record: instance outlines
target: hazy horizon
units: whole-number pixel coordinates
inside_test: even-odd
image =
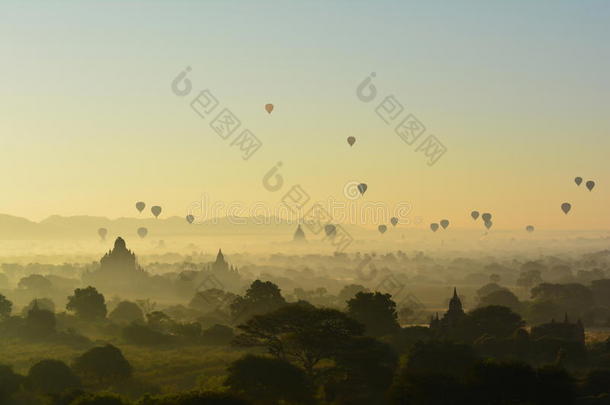
[[[519,229],[531,224],[538,229],[605,229],[610,225],[609,161],[604,155],[610,146],[608,114],[610,53],[608,20],[610,4],[602,2],[545,1],[523,4],[481,2],[424,4],[405,2],[369,3],[347,2],[284,3],[277,0],[239,6],[222,2],[154,2],[98,3],[93,13],[86,3],[62,3],[53,8],[39,7],[40,2],[0,4],[0,48],[8,62],[0,65],[0,75],[6,79],[1,105],[7,117],[0,122],[0,186],[4,190],[0,212],[37,220],[56,214],[104,216],[112,218],[136,216],[135,201],[164,207],[162,216],[186,216],[190,206],[206,192],[214,201],[240,201],[252,207],[258,201],[277,208],[284,192],[297,183],[315,200],[351,201],[343,193],[348,182],[368,183],[368,191],[357,202],[382,202],[390,207],[409,203],[412,217],[420,217],[423,226],[446,217],[453,227],[473,228],[482,226],[469,218],[470,210],[494,213],[493,229]],[[237,148],[219,137],[189,105],[202,89],[209,89],[224,107],[229,108],[262,143],[261,149],[245,162]],[[423,154],[401,140],[374,112],[380,101],[393,94],[408,114],[414,114],[448,151],[431,167]],[[262,177],[279,161],[285,189],[271,193],[262,186]],[[356,97],[356,88],[373,71],[378,98],[367,105]],[[189,65],[193,91],[187,97],[176,97],[170,83]],[[597,182],[592,193],[574,184],[576,175]],[[573,205],[567,217],[559,208],[564,201]],[[272,115],[263,110],[268,102],[276,105]],[[346,143],[347,136],[357,137],[353,148]],[[364,226],[390,223],[387,218]]]

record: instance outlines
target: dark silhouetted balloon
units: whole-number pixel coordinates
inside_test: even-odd
[[[362,183],[357,186],[357,187],[359,191],[363,196],[366,191],[367,191],[368,187],[365,183]]]
[[[586,186],[589,191],[593,191],[592,190],[595,186],[595,182],[591,180],[586,182]]]
[[[324,228],[325,232],[328,237],[334,237],[336,233],[336,226],[332,224],[327,224]]]
[[[485,213],[481,216],[483,220],[484,221],[486,222],[491,221],[492,215],[489,213]]]
[[[267,104],[265,105],[265,109],[270,115],[274,108],[274,105],[272,104]]]
[[[143,227],[139,228],[138,228],[137,232],[140,237],[141,238],[145,238],[147,236],[148,232],[147,228]]]
[[[572,207],[570,203],[564,202],[561,206],[562,211],[567,215],[570,211]]]
[[[434,232],[436,232],[439,228],[439,224],[435,223],[431,223],[433,224],[430,224],[430,229]]]
[[[387,226],[385,225],[380,225],[379,224],[378,229],[381,234],[384,234],[387,230]]]
[[[449,221],[445,219],[444,219],[440,221],[440,224],[443,229],[447,229],[447,228],[449,225]]]
[[[529,225],[526,227],[526,231],[530,233],[531,233],[535,230],[534,226],[530,225]]]
[[[390,221],[392,225],[392,226],[396,226],[397,225],[399,221],[398,218],[394,217],[392,217]]]
[[[349,136],[347,139],[348,144],[351,146],[353,146],[355,144],[356,140],[356,138],[352,136]]]
[[[154,206],[150,208],[153,215],[157,218],[161,214],[162,210],[163,209],[159,206]]]
[[[141,202],[137,202],[135,206],[137,210],[141,213],[144,209],[146,205],[145,203],[140,201]]]
[[[576,177],[574,180],[578,187],[579,186],[580,186],[583,180],[582,177]]]
[[[489,230],[492,227],[493,223],[490,219],[489,221],[485,221],[485,225],[484,223],[485,227]]]
[[[186,219],[189,224],[192,224],[193,223],[195,218],[194,216],[189,214],[189,215],[186,216]]]
[[[478,211],[472,211],[471,213],[471,217],[475,220],[477,220],[479,216],[480,215]]]
[[[98,235],[102,238],[100,239],[105,240],[108,232],[109,231],[105,228],[99,228],[98,231]]]

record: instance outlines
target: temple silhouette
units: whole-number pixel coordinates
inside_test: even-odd
[[[138,264],[136,256],[131,250],[127,249],[125,240],[119,236],[115,241],[113,249],[107,252],[100,260],[100,266],[96,269],[83,274],[83,280],[86,284],[94,286],[103,291],[112,291],[116,293],[121,293],[127,291],[132,291],[145,284],[150,278],[147,272]]]
[[[237,268],[231,265],[226,261],[221,249],[218,250],[217,256],[215,261],[207,265],[206,270],[210,271],[216,275],[227,273],[232,274],[237,274],[238,272]]]
[[[450,301],[448,310],[440,320],[437,312],[436,316],[431,318],[430,324],[430,328],[436,330],[451,329],[459,326],[464,319],[466,315],[463,309],[462,303],[457,293],[457,289],[455,287],[453,296]]]
[[[293,239],[294,242],[304,242],[306,241],[306,237],[304,232],[302,229],[300,224],[299,224],[294,234]]]

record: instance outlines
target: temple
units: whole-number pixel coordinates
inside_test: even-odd
[[[552,338],[570,341],[575,341],[584,344],[585,342],[585,333],[584,326],[579,318],[575,324],[570,322],[566,312],[563,322],[556,322],[553,318],[550,323],[543,324],[532,327],[530,334],[532,338],[536,339],[541,338]]]
[[[83,274],[83,280],[87,285],[92,285],[101,290],[111,290],[119,294],[128,291],[132,291],[138,287],[143,285],[142,283],[148,280],[149,276],[140,266],[137,261],[135,254],[131,251],[127,249],[126,244],[123,238],[119,237],[115,241],[113,249],[107,252],[100,260],[100,264],[99,268]]]
[[[207,268],[214,273],[237,273],[237,268],[229,265],[225,259],[221,249],[219,249],[215,262],[211,263]]]
[[[100,267],[99,272],[105,274],[112,274],[123,275],[134,272],[141,272],[143,271],[137,263],[135,254],[126,248],[126,242],[119,236],[114,243],[114,248],[102,257],[100,261]]]
[[[449,302],[449,306],[448,310],[440,320],[437,312],[436,316],[431,318],[430,325],[430,329],[446,329],[456,327],[463,321],[465,317],[465,313],[463,309],[462,303],[457,293],[457,289],[455,287],[453,296]]]
[[[302,242],[306,241],[306,237],[304,232],[302,229],[300,224],[299,224],[297,229],[294,234],[293,239],[294,242]]]

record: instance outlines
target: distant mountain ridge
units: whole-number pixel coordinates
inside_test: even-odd
[[[175,216],[166,218],[128,218],[124,217],[115,219],[85,215],[64,217],[59,215],[53,215],[39,222],[35,222],[24,218],[4,214],[0,214],[0,240],[18,240],[98,238],[97,234],[98,228],[107,228],[110,234],[121,235],[135,235],[138,228],[145,227],[159,237],[181,235],[200,235],[204,236],[215,235],[282,234],[291,238],[297,226],[296,222],[290,224],[287,220],[273,217],[223,217],[209,219],[201,223],[195,222],[190,224],[183,218]]]

